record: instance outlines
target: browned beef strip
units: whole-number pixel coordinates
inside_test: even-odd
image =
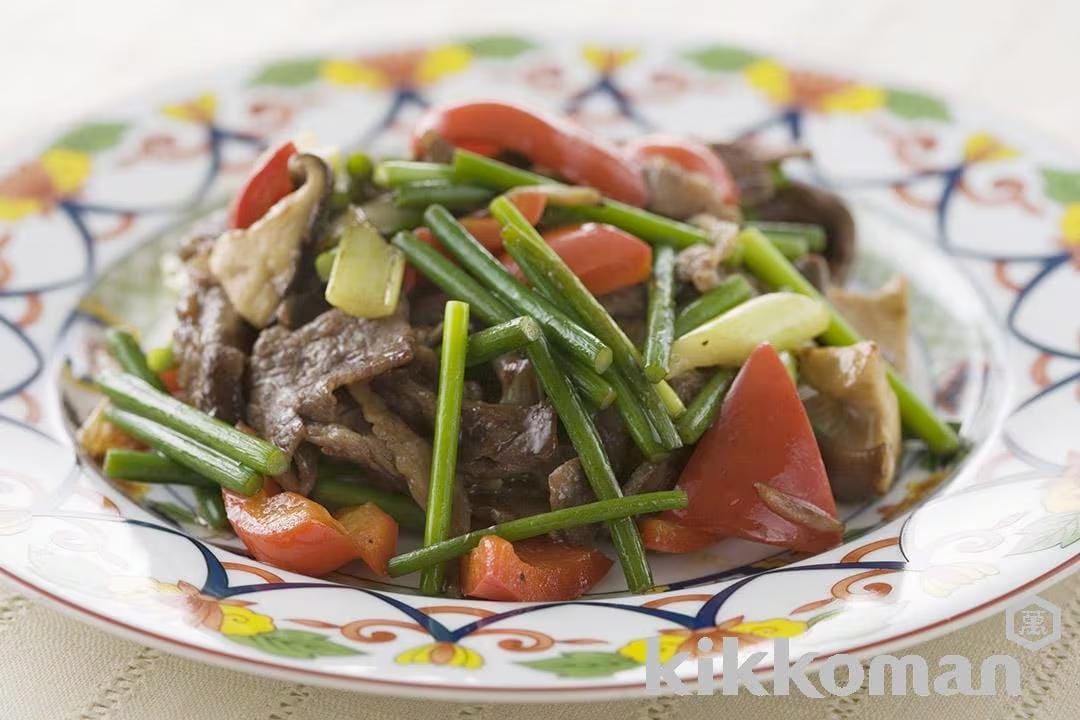
[[[776,189],[771,197],[753,208],[760,220],[770,220],[816,224],[824,228],[827,238],[826,248],[824,253],[833,279],[839,284],[843,284],[847,272],[854,258],[856,242],[856,230],[853,217],[840,197],[823,189],[793,180]]]
[[[291,454],[305,437],[304,419],[327,423],[334,422],[336,409],[335,390],[346,385],[371,379],[412,360],[414,342],[403,306],[393,316],[375,320],[355,318],[336,310],[329,311],[294,332],[278,325],[264,330],[256,342],[250,364],[250,397],[246,417],[259,434]]]
[[[317,479],[317,465],[320,454],[319,448],[311,444],[305,443],[299,446],[293,456],[293,463],[286,472],[274,477],[274,479],[284,490],[294,492],[305,496],[310,495]]]
[[[327,455],[356,463],[391,487],[406,492],[423,508],[427,505],[432,449],[428,440],[419,436],[400,418],[389,409],[379,396],[363,385],[356,384],[349,387],[349,392],[361,409],[366,428],[354,420],[355,429],[338,424],[307,423],[308,441],[317,446]],[[468,529],[470,512],[468,501],[461,482],[454,484],[454,525],[457,532]]]
[[[490,489],[482,486],[469,487],[469,497],[472,508],[472,528],[481,528],[519,518],[539,514],[549,510],[547,490],[531,479],[522,478],[498,483],[496,487]]]
[[[500,386],[500,403],[516,405],[531,405],[541,402],[542,394],[538,379],[528,358],[522,352],[512,352],[495,358],[491,363]]]
[[[558,447],[558,425],[555,412],[549,404],[517,405],[495,404],[471,400],[463,402],[461,425],[461,443],[459,447],[459,469],[472,478],[505,478],[519,475],[546,474],[555,461]],[[411,373],[402,371],[390,374],[376,382],[376,389],[391,408],[422,433],[429,434],[433,428],[437,396],[435,391],[418,382]]]
[[[747,141],[738,141],[733,143],[717,143],[710,146],[723,162],[731,174],[739,191],[740,202],[744,205],[756,205],[771,197],[775,189],[775,182],[773,172],[766,159]]]
[[[241,419],[244,407],[244,381],[248,354],[256,332],[234,310],[220,286],[195,282],[183,295],[177,307],[178,324],[173,336],[173,345],[178,364],[178,380],[184,401],[229,423],[234,423]]]
[[[716,369],[704,370],[696,369],[679,374],[669,379],[669,383],[684,404],[689,404],[696,397],[716,371]]]
[[[548,477],[549,495],[549,503],[552,510],[556,510],[580,505],[595,501],[596,497],[581,466],[579,458],[575,457],[563,463],[553,470]],[[555,532],[551,534],[555,539],[578,545],[587,545],[592,544],[599,526],[595,523],[588,525]]]
[[[616,408],[613,404],[594,415],[594,423],[606,454],[616,475],[621,476],[637,464],[642,457],[636,445],[627,431],[625,425]],[[573,451],[572,445],[568,450]]]
[[[597,298],[611,316],[617,320],[645,318],[647,306],[647,289],[645,284],[641,283],[614,291]]]
[[[674,487],[683,468],[689,459],[690,453],[687,447],[673,452],[665,458],[655,462],[645,461],[640,464],[622,486],[624,495],[631,495],[668,490]]]

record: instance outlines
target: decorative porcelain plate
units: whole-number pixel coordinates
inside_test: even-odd
[[[0,573],[18,587],[103,628],[187,656],[250,672],[371,692],[449,697],[562,700],[625,695],[643,686],[645,640],[658,635],[664,658],[704,637],[737,637],[747,651],[766,638],[790,637],[792,654],[873,653],[895,649],[966,624],[1067,572],[1080,553],[1080,159],[1062,147],[967,106],[907,89],[810,69],[786,58],[721,44],[551,42],[502,36],[458,39],[427,47],[376,53],[348,49],[239,68],[118,105],[57,135],[4,153],[0,172]],[[843,546],[811,558],[752,544],[730,540],[694,557],[654,560],[659,592],[629,597],[613,578],[581,601],[537,605],[433,599],[345,572],[325,581],[282,572],[240,555],[228,539],[201,534],[182,520],[190,498],[167,488],[109,484],[75,454],[70,431],[86,400],[79,386],[107,324],[124,323],[153,341],[167,333],[172,298],[161,267],[183,229],[227,197],[259,150],[278,137],[309,131],[323,144],[401,153],[408,124],[430,103],[491,96],[560,110],[617,139],[654,127],[716,139],[755,135],[764,141],[799,142],[813,150],[812,160],[788,161],[788,172],[835,189],[852,204],[862,238],[855,280],[872,287],[896,271],[911,278],[915,302],[912,380],[941,413],[960,423],[973,449],[956,469],[941,473],[910,452],[894,491],[869,506],[843,508],[849,530]]]

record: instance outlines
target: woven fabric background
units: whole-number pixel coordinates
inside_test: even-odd
[[[848,68],[975,101],[998,113],[1007,113],[1080,148],[1080,93],[1075,91],[1080,63],[1080,4],[1074,0],[713,0],[702,1],[548,0],[542,2],[399,0],[394,1],[296,0],[271,3],[233,0],[37,0],[5,3],[0,19],[0,81],[4,94],[0,141],[12,143],[150,85],[244,59],[317,46],[393,38],[410,39],[513,28],[518,32],[712,36],[774,49],[828,65]],[[1064,632],[1061,640],[1037,653],[1018,648],[1005,640],[1002,614],[912,649],[932,662],[946,654],[967,655],[974,664],[990,654],[1015,653],[1023,667],[1021,697],[869,697],[864,690],[848,698],[755,698],[747,696],[675,699],[639,698],[579,705],[473,705],[372,697],[261,679],[184,660],[92,629],[0,586],[0,716],[3,720],[146,719],[304,720],[390,718],[483,720],[550,718],[650,720],[712,718],[918,719],[1076,718],[1080,712],[1080,576],[1041,593],[1062,608]]]

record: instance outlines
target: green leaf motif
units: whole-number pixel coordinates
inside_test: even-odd
[[[66,133],[54,143],[54,147],[91,154],[106,150],[116,145],[122,137],[127,127],[125,123],[105,122],[92,122],[81,125]]]
[[[705,70],[715,72],[732,72],[741,70],[751,63],[759,59],[759,56],[741,48],[723,45],[714,45],[687,52],[684,56]]]
[[[1025,539],[1009,555],[1013,555],[1037,552],[1055,547],[1066,548],[1080,540],[1080,512],[1066,512],[1051,515],[1041,519],[1025,527],[1021,532]]]
[[[1042,174],[1044,182],[1046,196],[1058,203],[1064,204],[1076,202],[1080,202],[1080,171],[1068,171],[1049,169],[1043,169]]]
[[[576,652],[565,652],[555,657],[518,663],[533,669],[552,673],[561,678],[583,678],[606,677],[623,670],[639,667],[639,663],[632,659],[614,652],[580,651]]]
[[[322,634],[306,631],[283,629],[278,629],[269,632],[246,636],[226,636],[232,641],[272,655],[300,659],[310,659],[329,656],[348,656],[361,654],[360,652],[333,642]]]
[[[510,59],[536,47],[535,43],[521,37],[509,35],[493,35],[467,39],[462,43],[475,54],[481,57],[497,59]]]
[[[937,98],[920,93],[902,90],[890,89],[887,94],[887,106],[894,114],[907,119],[926,119],[947,121],[951,118],[947,105]]]
[[[251,84],[256,85],[271,85],[287,87],[293,87],[308,84],[318,79],[320,68],[324,61],[319,58],[302,58],[280,61],[269,65],[263,68],[261,72],[252,79]]]

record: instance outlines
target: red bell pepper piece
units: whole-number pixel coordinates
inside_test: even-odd
[[[651,274],[652,258],[651,246],[634,236],[609,224],[587,223],[559,228],[545,233],[544,238],[555,252],[580,279],[589,291],[595,295],[601,295],[646,281]],[[521,271],[511,257],[507,256],[501,260],[514,275],[521,277]]]
[[[496,536],[487,536],[461,560],[461,590],[465,596],[492,600],[533,602],[567,600],[579,597],[603,577],[611,568],[613,562],[597,550],[562,544],[545,539],[534,539],[513,544]]]
[[[491,155],[498,152],[511,151],[524,155],[537,165],[553,172],[571,183],[590,186],[617,200],[637,206],[645,206],[649,194],[640,168],[607,143],[564,118],[537,113],[512,104],[496,102],[472,102],[435,108],[424,115],[414,127],[413,136],[414,154],[420,155],[432,133],[457,147],[465,147]]]
[[[754,350],[735,379],[716,420],[701,439],[677,483],[688,495],[688,507],[663,514],[665,519],[727,537],[738,537],[804,552],[818,552],[841,543],[842,531],[824,465],[803,404],[791,379],[775,350],[765,343]]]
[[[625,155],[639,165],[651,158],[658,157],[666,160],[689,172],[699,173],[707,177],[716,189],[720,200],[727,205],[737,205],[739,201],[738,190],[731,173],[721,159],[705,144],[682,136],[661,134],[653,134],[639,137],[628,142],[624,147]]]
[[[230,228],[247,228],[259,219],[278,201],[295,190],[295,185],[289,172],[288,165],[290,158],[298,153],[292,141],[288,141],[265,152],[256,162],[254,169],[244,185],[234,198],[228,212],[228,224]]]
[[[334,514],[334,518],[341,524],[349,538],[353,541],[358,556],[375,572],[383,576],[387,575],[387,562],[395,554],[398,531],[398,523],[371,501],[361,505],[347,508],[343,508]]]
[[[651,516],[639,520],[638,525],[645,548],[652,551],[677,554],[696,552],[716,544],[720,539],[716,534],[699,528],[685,526],[659,516]]]
[[[372,503],[339,511],[337,519],[319,504],[294,492],[277,492],[277,487],[270,481],[266,481],[262,490],[252,497],[244,497],[227,491],[223,493],[227,516],[235,532],[257,560],[294,572],[318,576],[325,575],[358,558],[363,560],[376,572],[385,574],[386,562],[395,550],[398,530],[397,523]]]

